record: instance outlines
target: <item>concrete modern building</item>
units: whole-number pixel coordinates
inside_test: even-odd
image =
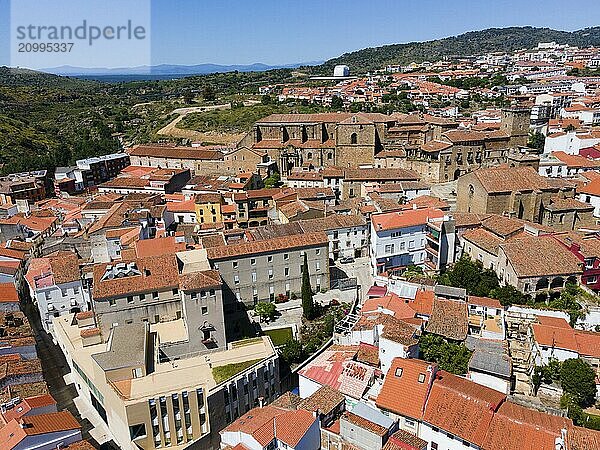
[[[114,326],[106,336],[87,318],[80,320],[71,314],[54,319],[55,339],[65,355],[81,400],[90,406],[88,413],[103,421],[117,445],[124,450],[167,448],[178,450],[191,447],[203,450],[215,449],[219,444],[219,431],[262,401],[267,404],[279,395],[278,356],[268,336],[238,343],[234,342],[209,356],[192,354],[175,361],[161,362],[159,344],[176,343],[180,337],[180,331],[167,324],[151,324],[146,322]]]

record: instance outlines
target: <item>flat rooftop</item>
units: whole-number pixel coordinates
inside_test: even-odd
[[[91,355],[107,352],[107,342],[84,347],[80,334],[81,330],[74,321],[74,314],[69,314],[54,319],[53,323],[56,336],[66,348],[70,356],[103,394],[109,390],[113,390],[126,402],[136,403],[140,400],[152,398],[180,390],[190,390],[201,387],[208,391],[218,385],[213,376],[213,368],[226,365],[266,359],[276,355],[275,347],[267,336],[246,341],[241,345],[230,344],[229,349],[173,361],[161,363],[155,360],[153,372],[143,377],[111,383],[106,382],[102,371]],[[151,326],[152,331],[157,331],[161,342],[177,340],[183,334],[179,320],[172,324],[166,323]],[[161,333],[166,335],[161,339]]]

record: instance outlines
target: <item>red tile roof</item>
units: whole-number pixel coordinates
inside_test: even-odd
[[[432,313],[433,306],[435,295],[433,291],[427,290],[418,290],[415,296],[414,301],[408,304],[419,314],[430,316]]]
[[[14,283],[0,283],[0,303],[19,303],[19,298]]]
[[[7,423],[14,419],[18,419],[30,413],[33,409],[56,405],[56,400],[49,394],[40,395],[26,398],[12,408],[7,410],[2,415],[4,419]]]
[[[453,340],[462,341],[466,339],[468,332],[468,315],[467,304],[462,301],[450,300],[435,298],[431,316],[426,327],[427,332],[436,334]]]
[[[499,301],[499,300],[486,297],[468,296],[467,302],[470,304],[491,308],[501,309],[503,308]]]
[[[236,432],[246,434],[251,436],[261,445],[265,447],[276,438],[284,442],[291,447],[295,447],[304,436],[317,419],[313,414],[305,410],[289,410],[278,408],[271,406],[267,406],[262,408],[254,408],[225,428],[221,433],[230,432]]]
[[[374,373],[374,368],[353,360],[357,352],[357,347],[334,347],[332,346],[318,356],[306,366],[299,371],[299,375],[303,376],[322,385],[327,385],[349,396],[357,399],[361,397],[372,380]]]
[[[487,450],[556,450],[555,441],[561,434],[562,429],[568,430],[572,428],[572,423],[569,419],[544,413],[523,407],[507,400],[501,405],[491,421],[483,447]],[[584,447],[591,450],[592,447]]]
[[[323,232],[317,232],[315,233],[308,233],[301,235],[294,235],[266,240],[261,241],[243,242],[225,246],[208,248],[207,251],[208,258],[217,260],[253,254],[273,252],[297,248],[302,248],[314,246],[322,246],[328,243],[327,235]]]
[[[11,450],[17,447],[26,437],[43,434],[74,430],[82,428],[70,412],[66,411],[54,413],[30,416],[26,417],[22,419],[26,425],[24,428],[15,418],[0,430],[0,447],[4,450]]]
[[[572,450],[581,450],[600,449],[600,431],[578,427],[575,426],[571,428],[568,435],[569,449]]]
[[[505,399],[506,395],[444,371],[439,371],[433,383],[423,418],[425,422],[449,432],[469,442],[481,447],[485,440],[488,428],[494,413]]]
[[[438,209],[430,208],[424,208],[422,209],[416,209],[392,212],[388,213],[372,215],[371,220],[375,230],[378,231],[385,231],[417,226],[426,224],[429,219],[436,219],[444,217],[444,212]]]
[[[388,431],[388,429],[361,416],[354,414],[350,412],[346,411],[341,415],[340,421],[345,421],[350,423],[358,427],[382,437],[386,435]]]
[[[387,443],[384,445],[383,450],[427,450],[428,443],[424,440],[419,438],[413,434],[407,431],[403,430],[398,430],[389,438]]]
[[[361,309],[361,313],[377,312],[380,308],[391,311],[392,315],[398,319],[407,318],[411,318],[415,316],[415,310],[409,305],[407,301],[393,293],[383,297],[369,299],[364,302]]]
[[[395,358],[388,372],[385,377],[384,383],[375,403],[378,407],[400,415],[416,419],[420,419],[423,414],[427,400],[434,372],[436,369],[436,365],[417,359],[411,359]]]

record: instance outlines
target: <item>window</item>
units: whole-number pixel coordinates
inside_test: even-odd
[[[256,265],[256,260],[257,259],[253,258],[251,260],[251,265],[254,266]]]
[[[316,262],[316,271],[319,272],[320,270],[320,263],[318,262]]]
[[[415,426],[415,421],[411,420],[412,419],[405,418],[405,424],[407,427],[414,428]]]
[[[402,232],[400,231],[396,231],[398,232],[392,232],[390,236],[393,238],[395,237],[399,237],[402,236]]]
[[[413,249],[415,247],[415,243],[414,240],[410,240],[412,241],[409,241],[409,245],[408,247],[409,249]]]
[[[159,293],[155,291],[155,292],[152,293],[152,298],[154,299],[158,299],[159,297]]]
[[[418,382],[420,383],[424,383],[425,381],[425,374],[421,373],[420,373],[418,377]]]
[[[239,282],[239,277],[238,275],[234,275],[234,282],[235,284],[239,284],[240,280]]]
[[[178,289],[176,288],[172,290],[172,294],[174,295],[178,295]]]
[[[257,278],[256,272],[252,272],[251,274],[252,282],[256,282]]]
[[[202,306],[201,309],[201,314],[203,315],[207,315],[208,313],[208,307],[206,306]]]
[[[128,296],[127,299],[127,303],[129,304],[133,303],[134,299],[133,300],[133,296]]]
[[[593,284],[597,282],[597,276],[591,276],[587,278],[587,284]]]
[[[285,267],[284,270],[284,274],[287,278],[289,275],[289,267]]]
[[[273,274],[273,269],[269,269],[268,271],[268,275],[269,279],[273,279],[274,275]]]
[[[115,306],[116,304],[116,299],[109,299],[109,305],[111,306]],[[49,304],[48,305],[48,310],[53,309],[53,307],[51,303]]]
[[[210,289],[209,291],[209,295],[211,296],[215,296],[215,289]]]
[[[438,450],[438,444],[434,442],[431,442],[431,450]]]
[[[284,261],[285,260],[289,260],[289,254],[285,253],[283,256]]]
[[[273,259],[273,256],[268,256],[267,259],[268,262],[271,263],[272,263]]]
[[[385,245],[385,253],[392,253],[394,250],[394,244],[387,244],[389,245]]]
[[[400,250],[404,250],[405,248],[405,242],[401,242],[400,245]]]
[[[316,255],[320,255],[321,250],[320,249],[316,249]]]
[[[357,135],[356,133],[352,133],[351,136],[350,140],[351,142],[349,143],[353,144],[357,144]]]
[[[140,294],[139,298],[141,302],[142,301],[145,300],[145,294]]]
[[[233,261],[232,264],[232,266],[234,269],[238,268],[238,263],[237,261]]]
[[[397,369],[396,367],[395,376],[397,377],[401,377],[403,373],[403,368],[398,367]]]
[[[206,291],[201,291],[200,296],[201,294],[201,298],[204,298],[202,299],[206,298],[207,294]]]

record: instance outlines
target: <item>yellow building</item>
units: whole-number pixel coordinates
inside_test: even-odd
[[[218,223],[223,221],[221,206],[225,204],[222,195],[217,193],[203,193],[196,195],[195,200],[196,221],[200,224],[205,223]]]

